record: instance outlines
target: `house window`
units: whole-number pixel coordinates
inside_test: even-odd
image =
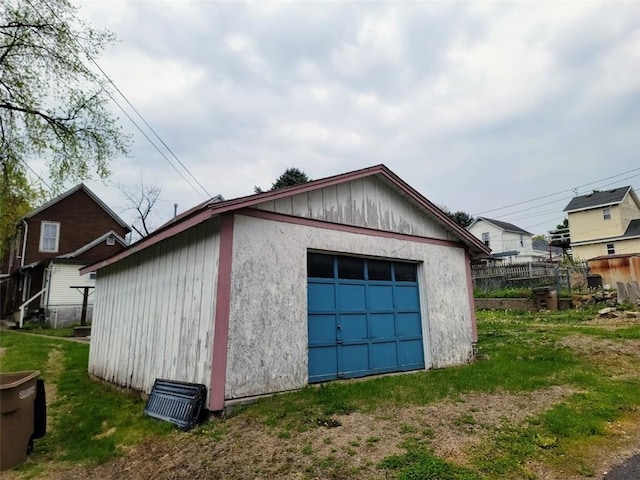
[[[483,243],[487,246],[490,246],[489,233],[487,232],[483,233],[482,234],[482,239]]]
[[[89,272],[89,279],[91,280],[95,280],[96,278],[96,274],[95,272],[91,272],[90,274]]]
[[[606,220],[610,220],[611,218],[611,214],[610,209],[609,207],[605,207],[604,209],[603,207],[603,219]]]
[[[108,236],[106,240],[106,245],[111,246],[115,245],[115,238],[112,236]]]
[[[523,235],[520,235],[520,246],[523,247],[524,247],[524,239]]]
[[[611,255],[615,254],[615,247],[613,243],[610,243],[606,245],[607,249],[607,254]]]
[[[39,250],[42,252],[58,252],[60,224],[57,222],[52,222],[45,221],[41,222],[40,243]]]

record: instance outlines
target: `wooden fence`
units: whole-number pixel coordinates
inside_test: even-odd
[[[562,266],[551,263],[540,262],[536,263],[523,263],[503,265],[473,265],[471,271],[475,289],[489,290],[512,287],[533,288],[544,285],[554,285],[558,290],[565,289],[581,288],[586,287],[586,278],[588,269],[586,263],[569,266]]]

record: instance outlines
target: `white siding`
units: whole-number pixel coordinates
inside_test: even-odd
[[[220,220],[213,219],[181,234],[163,241],[98,272],[89,364],[90,373],[118,385],[149,392],[156,377],[205,384],[210,389],[215,303],[218,271]]]
[[[341,184],[261,204],[256,207],[267,211],[344,224],[412,235],[429,237],[446,240],[458,240],[431,217],[401,195],[392,187],[375,177],[368,177]]]
[[[47,301],[49,308],[64,306],[83,305],[83,294],[81,290],[69,288],[72,286],[95,286],[95,281],[89,278],[89,274],[79,276],[79,269],[84,265],[60,263],[52,263],[50,270],[50,279],[48,299],[42,301]],[[92,305],[94,298],[93,289],[89,289],[88,303]]]
[[[230,399],[301,388],[308,383],[307,282],[307,249],[414,261],[419,263],[418,273],[420,286],[425,360],[427,367],[442,367],[466,362],[471,359],[473,335],[466,270],[465,250],[458,248],[288,224],[236,215],[234,224],[232,277],[225,398]]]

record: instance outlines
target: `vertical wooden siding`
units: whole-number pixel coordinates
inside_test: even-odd
[[[142,391],[150,391],[155,379],[161,378],[205,384],[210,388],[216,286],[219,257],[220,219],[213,219],[174,237],[169,239],[98,272],[89,367],[91,373],[112,383]]]
[[[49,307],[71,305],[82,305],[83,299],[83,292],[68,287],[73,286],[79,286],[86,285],[91,286],[95,285],[95,281],[89,278],[89,274],[79,276],[79,268],[83,265],[73,264],[69,264],[55,263],[52,265],[51,280],[49,291],[48,303]],[[91,290],[88,299],[89,304],[93,303],[94,297]]]
[[[380,180],[372,177],[368,177],[318,190],[261,204],[257,208],[268,211],[307,218],[419,236],[431,237],[446,240],[457,240],[442,227],[391,187]]]

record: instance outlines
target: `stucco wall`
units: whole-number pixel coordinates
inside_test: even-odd
[[[465,251],[461,248],[319,228],[236,215],[234,224],[232,277],[225,398],[232,399],[305,387],[308,378],[307,337],[307,250],[383,257],[420,262],[417,275],[420,287],[425,360],[427,367],[442,367],[467,362],[472,354],[472,322],[467,284]]]

